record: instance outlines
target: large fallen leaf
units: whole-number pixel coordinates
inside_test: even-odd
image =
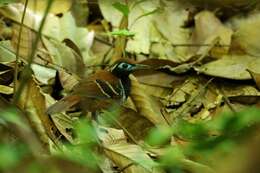
[[[231,79],[242,80],[251,79],[251,77],[248,71],[246,70],[250,70],[259,73],[260,59],[260,58],[247,55],[240,55],[233,54],[229,55],[224,55],[221,59],[207,63],[201,66],[195,67],[195,70],[199,72],[207,75],[225,78]]]
[[[229,28],[223,25],[221,22],[212,12],[208,11],[202,11],[195,16],[195,29],[192,35],[192,44],[197,45],[209,45],[217,38],[219,38],[219,44],[225,46],[221,47],[215,47],[210,51],[218,53],[222,54],[226,54],[229,48],[230,47],[226,47],[229,46],[231,42],[231,38],[233,31]],[[208,49],[204,46],[200,46],[196,47],[192,47],[191,51],[199,51],[195,54],[203,54],[205,50],[205,48]]]
[[[50,80],[54,79],[56,75],[56,70],[46,67],[35,64],[31,64],[33,65],[31,67],[35,75],[35,78],[43,84],[49,84]]]
[[[123,171],[126,173],[137,173],[135,172],[142,173],[155,173],[164,172],[160,170],[159,171],[158,165],[157,163],[153,161],[141,147],[137,145],[128,144],[124,143],[126,144],[120,143],[122,144],[119,144],[104,146],[104,151],[108,158],[109,157],[120,169],[127,168]]]
[[[231,50],[235,52],[239,50],[249,54],[251,55],[258,56],[260,55],[260,49],[259,42],[258,38],[260,37],[260,33],[258,29],[260,26],[260,15],[259,13],[255,13],[251,15],[250,15],[246,18],[237,17],[230,21],[232,28],[236,31],[234,34],[232,43],[235,47]]]
[[[29,119],[31,124],[35,129],[38,133],[44,143],[44,144],[48,145],[49,143],[49,138],[55,142],[57,142],[57,140],[55,134],[57,129],[46,113],[46,101],[44,96],[41,91],[40,87],[38,86],[37,85],[34,79],[32,79],[28,81],[26,86],[22,92],[21,96],[18,103],[19,108],[26,112],[27,112],[28,118]]]
[[[167,124],[166,120],[165,120],[160,112],[156,111],[156,107],[152,106],[151,102],[149,102],[149,98],[142,87],[138,82],[136,78],[132,75],[130,76],[131,82],[131,96],[139,114],[144,117],[146,118],[156,125],[163,124]]]
[[[159,6],[158,1],[153,0],[151,1],[145,1],[141,3],[140,3],[133,8],[132,8],[130,13],[129,16],[129,27],[130,31],[135,33],[135,34],[134,38],[129,40],[127,44],[126,50],[130,52],[141,53],[149,54],[150,50],[151,42],[156,38],[152,38],[156,35],[153,33],[157,31],[156,30],[152,23],[153,15],[155,14],[148,15],[140,18],[140,16],[144,15],[148,13],[156,10],[158,6]]]
[[[167,58],[178,62],[187,61],[190,56],[188,56],[189,54],[187,47],[177,46],[180,44],[185,44],[189,43],[190,32],[190,28],[185,28],[183,27],[185,23],[188,19],[189,14],[188,10],[186,10],[189,6],[190,5],[182,1],[163,1],[160,5],[161,9],[162,8],[159,12],[154,14],[154,16],[153,20],[155,24],[155,26],[162,35],[164,39],[165,38],[173,45],[177,47],[173,47],[174,53],[175,51],[175,56]]]
[[[118,122],[133,136],[135,141],[143,141],[148,134],[151,129],[155,126],[152,122],[145,117],[139,115],[138,112],[128,108],[123,108],[123,110],[118,117]],[[121,127],[116,127],[119,128]],[[126,135],[128,135],[127,133]],[[131,138],[130,140],[132,140]]]
[[[52,120],[55,126],[59,131],[69,142],[74,143],[75,141],[73,139],[72,133],[73,127],[73,123],[74,123],[73,119],[69,116],[62,112],[60,113],[58,113],[49,115],[49,116]],[[55,103],[55,101],[50,95],[46,94],[44,94],[44,95],[46,102],[46,106],[47,108]]]
[[[119,26],[121,19],[123,16],[123,14],[111,5],[117,2],[122,2],[119,0],[109,0],[111,1],[104,0],[100,0],[98,1],[100,9],[104,17],[107,21],[111,22],[112,26],[117,27]]]
[[[83,61],[72,49],[68,47],[63,43],[53,40],[42,39],[44,40],[44,43],[48,50],[51,54],[52,58],[52,62],[56,65],[57,65],[61,66],[67,70],[72,73],[72,72],[76,74],[82,74],[82,73],[84,69],[84,65]]]
[[[59,19],[59,41],[63,41],[65,39],[69,39],[73,42],[75,43],[75,44],[79,49],[82,55],[83,61],[83,62],[87,64],[90,63],[91,59],[90,55],[89,54],[89,50],[92,44],[93,40],[89,38],[93,35],[93,33],[89,33],[87,29],[83,27],[78,27],[76,26],[76,22],[71,13],[69,12],[64,14],[63,13],[63,17]],[[56,23],[53,24],[57,25]]]
[[[71,0],[54,0],[52,3],[52,5],[50,11],[52,13],[61,13],[65,12],[69,10],[73,1]],[[48,2],[48,0],[31,0],[29,1],[28,2],[28,8],[36,12],[37,13],[43,13],[47,6]],[[25,0],[20,0],[20,2],[25,3]]]
[[[28,10],[25,16],[24,22],[25,28],[24,26],[21,33],[21,37],[20,44],[19,41],[20,24],[22,16],[24,6],[21,4],[11,4],[0,9],[0,15],[5,18],[9,20],[14,21],[11,26],[12,32],[11,43],[14,48],[15,52],[16,52],[18,44],[19,43],[19,56],[20,56],[26,60],[27,60],[32,50],[32,44],[35,40],[36,34],[35,30],[38,30],[38,27],[40,23],[42,16],[38,16],[33,13],[32,11]],[[41,39],[38,44],[38,45],[35,57],[34,62],[37,62],[39,64],[44,65],[51,61],[51,60],[48,53],[46,53],[46,50],[43,45]]]

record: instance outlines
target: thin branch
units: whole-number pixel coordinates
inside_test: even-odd
[[[28,64],[25,67],[24,72],[25,72],[22,80],[16,92],[15,94],[14,92],[14,99],[13,101],[14,105],[18,101],[21,94],[26,84],[30,78],[32,72],[31,71],[31,65],[33,62],[36,52],[38,44],[41,38],[41,34],[46,20],[48,14],[51,8],[51,6],[53,2],[53,0],[48,0],[48,3],[44,13],[43,19],[42,20],[34,42],[32,46],[32,51],[28,60]]]
[[[17,85],[18,68],[19,58],[20,46],[22,33],[23,25],[25,17],[26,11],[28,4],[28,0],[26,0],[25,3],[23,12],[21,22],[20,28],[19,29],[18,42],[16,50],[16,58],[15,65],[14,80],[14,93],[16,93]]]

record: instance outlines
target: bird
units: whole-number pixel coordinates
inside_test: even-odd
[[[48,114],[52,114],[62,112],[67,110],[75,106],[80,108],[84,111],[91,112],[95,113],[95,112],[104,110],[110,107],[115,104],[121,104],[125,102],[129,95],[131,90],[131,82],[129,78],[130,74],[138,70],[149,69],[149,65],[139,64],[132,60],[123,58],[117,61],[108,69],[103,70],[99,70],[95,73],[82,80],[77,84],[73,88],[71,93],[49,107],[46,112]]]

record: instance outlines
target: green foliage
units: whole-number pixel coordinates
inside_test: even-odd
[[[4,143],[0,144],[0,170],[6,170],[15,166],[16,166],[23,157],[25,154],[27,150],[25,146],[21,144],[12,145],[8,144],[2,144]]]
[[[129,14],[129,7],[126,5],[119,2],[117,2],[113,4],[113,7],[119,11],[125,16],[128,16]]]
[[[130,31],[126,29],[122,29],[120,30],[115,31],[108,33],[111,34],[113,36],[121,36],[132,37],[136,34],[135,33]]]
[[[152,130],[147,139],[148,144],[155,146],[165,145],[167,141],[170,142],[172,135],[173,135],[189,143],[181,148],[177,146],[170,146],[164,153],[160,160],[161,164],[166,168],[171,170],[173,169],[178,169],[181,164],[180,161],[188,156],[192,157],[201,156],[203,155],[203,160],[206,161],[211,158],[212,160],[212,155],[217,154],[224,155],[229,153],[240,144],[240,141],[246,141],[250,136],[250,132],[255,131],[260,121],[260,110],[254,107],[250,107],[240,112],[234,113],[225,113],[221,115],[210,121],[197,123],[191,123],[187,121],[183,120],[178,120],[172,127],[166,126],[158,127]]]
[[[24,123],[21,118],[21,116],[16,109],[12,108],[8,109],[3,110],[5,111],[0,112],[1,116],[0,117],[1,118],[5,121],[9,123],[15,124],[21,128],[25,130],[28,130],[28,128]]]
[[[62,153],[61,152],[61,156],[66,158],[69,160],[75,161],[83,165],[87,165],[91,168],[93,169],[97,169],[99,160],[100,160],[100,156],[97,155],[95,151],[96,151],[98,142],[97,135],[95,129],[91,123],[91,122],[85,120],[76,124],[75,132],[77,140],[77,144],[76,145],[72,145],[70,144],[66,145],[66,152]]]
[[[167,126],[160,126],[160,127],[153,129],[152,130],[147,138],[147,143],[150,145],[154,146],[158,146],[163,144],[170,140],[171,137],[173,133],[172,128],[171,128]]]
[[[161,157],[160,161],[161,160],[162,165],[166,165],[164,166],[171,165],[177,165],[180,161],[181,160],[185,158],[185,157],[182,150],[180,148],[176,147],[169,147],[168,149],[167,147],[165,154]]]
[[[7,4],[16,2],[16,0],[0,0],[0,7],[3,5],[7,5]]]

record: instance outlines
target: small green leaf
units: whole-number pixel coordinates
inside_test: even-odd
[[[15,0],[0,0],[0,6],[9,4],[10,3],[15,3],[17,1]]]
[[[125,16],[128,16],[129,14],[129,7],[127,5],[117,2],[113,4],[113,7],[117,9],[119,11]]]
[[[132,37],[136,34],[134,32],[130,32],[130,31],[126,29],[121,29],[123,30],[119,30],[108,33],[111,34],[113,36],[123,36]]]
[[[158,146],[164,144],[168,141],[169,141],[173,133],[172,129],[170,127],[166,126],[159,126],[158,128],[152,129],[147,139],[148,144],[150,144],[152,146]]]

